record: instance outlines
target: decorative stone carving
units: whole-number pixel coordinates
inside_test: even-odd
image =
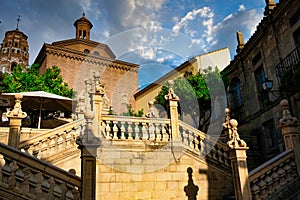
[[[147,118],[153,118],[157,117],[157,113],[156,115],[153,101],[149,101],[148,103],[149,107],[149,111],[146,115]]]
[[[231,119],[229,122],[229,132],[231,132],[231,136],[229,137],[232,137],[228,139],[230,139],[227,143],[228,146],[233,149],[236,148],[241,147],[245,147],[247,146],[244,140],[240,139],[239,137],[238,130],[237,132],[238,128],[237,127],[238,123],[235,119]]]
[[[104,89],[105,84],[101,83],[100,80],[100,75],[99,71],[97,71],[94,73],[95,83],[95,93],[98,94],[103,95],[105,94]]]
[[[165,99],[168,100],[172,100],[179,101],[179,97],[175,94],[173,89],[174,83],[174,81],[172,80],[168,80],[168,83],[167,81],[169,88],[169,90],[167,95],[165,95]]]
[[[288,126],[298,126],[298,120],[294,117],[292,117],[288,108],[289,106],[288,101],[285,99],[281,101],[280,104],[282,108],[283,112],[283,116],[279,121],[279,127]]]
[[[22,111],[21,103],[22,101],[20,100],[24,97],[23,96],[22,94],[16,94],[15,97],[16,100],[15,101],[14,109],[13,110],[8,112],[7,115],[7,117],[12,118],[12,117],[17,118],[21,118],[21,119],[26,117],[27,115],[26,113]]]

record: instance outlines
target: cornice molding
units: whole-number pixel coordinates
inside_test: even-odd
[[[99,65],[125,71],[129,71],[131,72],[138,73],[139,65],[125,62],[124,61],[109,59],[102,57],[92,55],[88,55],[82,52],[75,51],[70,49],[67,49],[47,44],[45,44],[44,55],[43,53],[42,58],[48,54],[50,55],[54,55],[60,57],[64,57],[70,59],[76,60],[81,62],[90,63],[95,65]]]

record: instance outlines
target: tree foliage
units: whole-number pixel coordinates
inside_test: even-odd
[[[216,96],[224,91],[223,81],[219,70],[216,66],[213,70],[210,66],[206,69],[202,71],[204,72],[195,74],[187,73],[182,77],[179,77],[174,80],[174,84],[173,89],[175,93],[179,98],[179,112],[182,114],[189,114],[193,119],[197,119],[198,129],[203,131],[207,131],[211,114],[211,97]],[[155,104],[159,104],[163,106],[167,111],[168,107],[168,103],[164,97],[168,92],[168,85],[163,85],[159,93],[155,98]]]
[[[39,66],[35,64],[23,70],[21,65],[19,65],[13,69],[12,74],[5,73],[4,76],[1,87],[2,92],[9,93],[25,92],[32,91],[43,91],[63,96],[71,98],[73,97],[74,91],[68,87],[68,84],[64,82],[62,77],[60,74],[60,70],[56,65],[51,68],[47,68],[45,72],[42,74],[39,73]]]

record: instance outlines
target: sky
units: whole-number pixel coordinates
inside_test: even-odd
[[[75,20],[81,17],[83,12],[93,25],[91,32],[91,40],[108,44],[118,59],[138,64],[140,65],[139,84],[146,84],[169,71],[194,56],[222,48],[229,47],[232,59],[236,52],[236,31],[241,31],[246,42],[254,32],[257,25],[262,19],[266,0],[139,0],[53,0],[49,1],[43,0],[0,0],[0,38],[2,42],[6,31],[16,29],[18,15],[20,19],[18,26],[20,31],[24,32],[28,37],[30,55],[29,64],[33,63],[43,44],[68,39],[75,38],[75,28],[73,24]]]

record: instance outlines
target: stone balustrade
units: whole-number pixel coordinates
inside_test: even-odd
[[[76,176],[74,171],[67,172],[50,164],[40,160],[32,156],[4,144],[0,143],[0,151],[3,158],[0,167],[0,196],[6,199],[62,199],[75,200],[80,199],[80,195],[81,181],[80,177]]]
[[[298,178],[293,150],[287,150],[260,166],[249,173],[249,178],[252,196],[252,199],[256,200],[261,199],[267,199],[273,194],[285,188],[289,183],[293,183],[293,181],[298,179]]]
[[[57,154],[58,150],[63,150],[71,148],[77,148],[75,140],[80,134],[84,126],[84,119],[80,119],[50,130],[20,142],[19,148],[29,154],[37,156],[41,159],[47,158],[49,156],[53,154]]]
[[[115,140],[138,140],[159,141],[169,141],[171,138],[170,119],[151,118],[129,117],[119,116],[105,115],[101,115],[101,121],[102,119],[101,126],[102,134],[105,138]]]
[[[207,155],[207,158],[214,161],[218,163],[222,163],[223,165],[222,166],[226,168],[230,168],[230,161],[228,153],[228,147],[224,144],[214,139],[208,135],[204,133],[181,121],[179,121],[179,129],[181,140],[184,144],[190,147],[194,152],[205,156]]]

